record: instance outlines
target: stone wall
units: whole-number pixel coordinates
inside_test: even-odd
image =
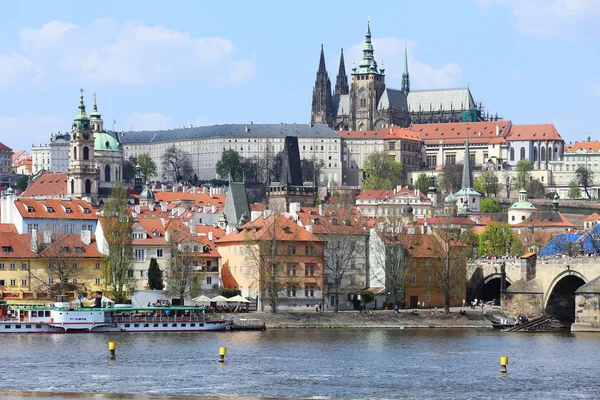
[[[575,323],[572,324],[571,329],[573,331],[600,331],[600,313],[599,309],[600,305],[600,293],[584,293],[580,294],[577,294],[575,300]]]
[[[536,317],[543,314],[543,293],[516,293],[506,292],[501,295],[502,313],[508,317],[514,317],[520,315],[524,315],[530,317]]]

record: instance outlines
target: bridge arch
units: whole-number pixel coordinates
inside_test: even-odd
[[[496,299],[499,300],[501,291],[501,273],[493,273],[483,278],[483,283],[478,293],[477,298],[484,301],[488,301]],[[506,286],[507,288],[514,282],[506,276]]]
[[[553,280],[544,294],[544,312],[553,316],[564,323],[573,323],[575,320],[575,291],[580,287],[587,283],[588,279],[580,272],[569,269],[558,274]]]

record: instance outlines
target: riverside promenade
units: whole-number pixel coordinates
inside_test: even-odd
[[[403,310],[396,314],[392,311],[384,310],[375,310],[372,314],[356,311],[341,311],[337,313],[330,311],[318,312],[314,311],[280,311],[276,313],[266,312],[256,312],[248,314],[225,314],[229,318],[247,318],[260,319],[268,329],[301,328],[394,328],[398,329],[411,328],[492,328],[492,324],[482,313],[480,308],[476,309],[453,307],[450,314],[446,314],[441,310],[431,313],[429,309],[423,309],[417,310],[417,314],[413,315],[410,310]],[[486,309],[487,314],[499,313],[499,310]],[[460,309],[466,311],[466,315],[459,314]]]

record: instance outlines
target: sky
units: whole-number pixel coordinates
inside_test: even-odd
[[[411,90],[469,87],[476,101],[483,103],[486,110],[518,124],[554,123],[565,141],[599,140],[600,104],[600,0],[566,0],[360,1],[228,1],[143,1],[24,1],[3,3],[0,18],[0,141],[16,151],[49,142],[50,133],[69,131],[82,87],[89,113],[95,93],[107,129],[116,131],[171,129],[180,127],[230,123],[309,123],[311,102],[321,43],[325,50],[327,67],[333,87],[338,69],[340,49],[344,49],[348,76],[354,60],[358,63],[369,17],[376,60],[386,68],[386,86],[400,89],[404,46],[408,47]]]

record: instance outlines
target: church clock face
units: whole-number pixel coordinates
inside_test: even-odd
[[[89,133],[85,132],[87,133],[83,133],[83,135],[82,133],[83,139],[88,140],[90,136]]]

